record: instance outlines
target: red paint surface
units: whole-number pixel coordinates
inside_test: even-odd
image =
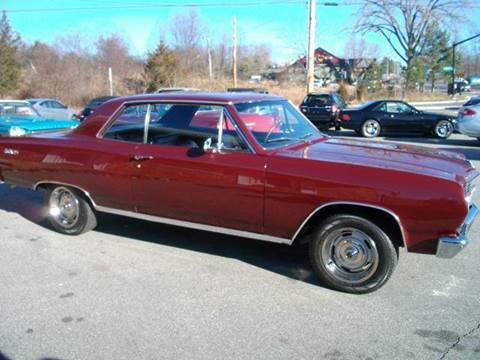
[[[182,147],[136,144],[97,138],[97,134],[111,116],[121,108],[123,101],[182,100],[204,103],[254,101],[280,98],[256,94],[192,94],[155,95],[116,99],[100,107],[94,115],[73,132],[22,138],[4,138],[0,140],[0,176],[8,183],[31,187],[39,181],[53,181],[77,186],[87,191],[97,205],[282,237],[291,238],[305,219],[317,208],[330,202],[348,202],[363,203],[386,208],[398,216],[404,229],[409,250],[434,253],[439,235],[455,233],[467,214],[463,191],[466,179],[476,176],[477,172],[458,154],[426,148],[384,143],[322,137],[309,144],[301,144],[267,152],[256,142],[249,130],[252,119],[239,117],[231,103],[226,107],[257,153],[234,153],[220,154],[195,152]],[[130,160],[133,155],[152,155],[155,159],[139,163]],[[4,154],[5,147],[19,150],[19,155],[13,156]],[[212,125],[207,113],[199,122]]]

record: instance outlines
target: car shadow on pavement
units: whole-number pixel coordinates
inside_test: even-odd
[[[121,216],[98,213],[98,226],[94,231],[127,238],[133,241],[137,240],[185,249],[239,260],[257,267],[297,280],[315,285],[322,286],[312,272],[308,259],[308,247],[298,245],[288,246],[203,231],[184,228],[144,221]],[[5,185],[0,185],[0,210],[17,213],[27,220],[46,228],[48,227],[42,204],[42,194],[28,189],[19,188],[11,189]]]
[[[0,360],[13,360],[13,359],[6,356],[0,351]],[[62,360],[58,358],[53,358],[47,357],[45,358],[41,358],[37,360]]]
[[[308,259],[308,247],[299,245],[288,246],[233,236],[185,228],[161,224],[108,214],[100,214],[99,224],[95,231],[158,244],[239,260],[248,264],[294,279],[320,286],[318,279],[313,275]]]

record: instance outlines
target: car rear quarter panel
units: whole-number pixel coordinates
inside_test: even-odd
[[[74,186],[86,191],[96,203],[106,206],[122,209],[131,209],[131,186],[129,166],[134,166],[128,161],[129,149],[123,147],[132,145],[119,143],[114,146],[106,148],[98,139],[73,134],[51,138],[23,138],[0,140],[0,159],[1,175],[5,182],[21,186],[32,188],[39,183],[60,183]],[[5,149],[11,149],[18,153],[14,155],[5,154]]]
[[[422,175],[358,165],[345,164],[323,161],[312,161],[305,159],[292,159],[279,156],[269,159],[267,171],[265,207],[265,231],[276,236],[290,238],[308,216],[321,206],[339,202],[365,204],[384,208],[397,215],[400,220],[405,236],[405,244],[410,251],[428,253],[435,252],[438,236],[455,233],[467,214],[467,207],[463,200],[462,187],[454,182]]]

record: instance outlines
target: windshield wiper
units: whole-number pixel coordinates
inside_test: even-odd
[[[311,133],[308,133],[300,137],[299,139],[305,139],[310,137],[314,134],[310,132]]]

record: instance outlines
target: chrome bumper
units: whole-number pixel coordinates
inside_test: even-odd
[[[462,226],[459,229],[457,236],[444,236],[440,237],[438,243],[436,256],[440,258],[452,258],[460,252],[464,248],[468,245],[470,241],[467,234],[470,228],[479,212],[479,209],[473,204],[469,207],[469,211]]]

